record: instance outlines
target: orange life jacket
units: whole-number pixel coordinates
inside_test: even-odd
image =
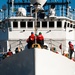
[[[44,38],[43,35],[39,34],[41,35],[38,35],[37,40],[41,41],[45,39]]]
[[[33,35],[32,33],[29,37],[30,42],[31,41],[34,41],[35,39],[34,33]]]

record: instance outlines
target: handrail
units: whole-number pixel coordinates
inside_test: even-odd
[[[55,47],[56,48],[56,52],[57,52],[61,52],[61,53],[61,56],[62,54],[63,53],[61,51],[64,49],[60,49],[59,46],[59,45],[63,43],[64,40],[63,39],[61,43],[61,39],[60,41],[51,39],[49,40],[45,40],[46,43],[48,41],[49,42],[48,45],[53,45],[49,48],[51,49],[51,47]],[[10,48],[15,48],[20,45],[23,45],[20,47],[24,49],[24,46],[26,42],[25,43],[26,39],[23,44],[23,41],[22,43],[23,40],[19,40],[22,42],[19,44],[15,44],[17,45],[13,46],[14,43],[11,43],[12,47]],[[38,45],[37,49],[38,48],[39,48],[41,47],[37,44],[33,44],[32,48],[36,48],[35,47],[34,45]],[[0,54],[6,53],[8,52],[0,52]],[[15,43],[18,42],[20,41],[18,40],[19,41],[15,41]],[[66,46],[64,44],[63,46],[66,48]],[[60,51],[57,50],[59,49]],[[67,48],[68,48],[68,47],[67,46]]]

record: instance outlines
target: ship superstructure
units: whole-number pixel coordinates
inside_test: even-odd
[[[61,3],[55,1],[53,2],[50,0],[52,2],[50,3],[46,3],[49,1],[43,0],[30,0],[30,2],[31,3],[32,3],[30,10],[30,13],[27,13],[27,9],[22,6],[18,7],[17,6],[18,10],[15,13],[13,10],[15,6],[13,6],[18,4],[21,5],[21,3],[20,2],[16,3],[16,1],[22,1],[20,0],[8,0],[8,5],[9,7],[12,3],[12,11],[8,12],[8,17],[3,17],[5,18],[0,21],[0,51],[1,51],[3,56],[2,57],[0,63],[0,74],[3,75],[10,75],[8,74],[15,75],[75,75],[75,55],[71,57],[73,58],[71,59],[67,59],[69,58],[69,54],[65,52],[68,52],[68,42],[71,41],[72,41],[73,45],[75,44],[75,23],[74,14],[72,14],[72,10],[71,12],[69,8],[66,9],[66,13],[65,13],[63,8],[61,7],[65,7],[63,5],[68,6],[69,2],[68,0],[66,2],[63,0],[62,1]],[[30,49],[29,47],[28,49],[27,43],[26,41],[29,36],[32,33],[30,32],[34,32],[34,34],[38,34],[40,32],[43,34],[44,38],[44,44],[42,48],[40,45],[41,44],[36,43],[36,39],[35,42]],[[58,5],[62,4],[61,5],[63,6],[59,7],[63,9],[61,10],[60,10],[58,14],[60,13],[60,16],[57,15],[56,7],[56,3]],[[47,12],[45,12],[45,5],[47,4],[51,4]],[[15,54],[10,55],[7,54],[9,49]],[[17,51],[14,49],[18,49],[19,52],[15,52]],[[21,0],[24,2],[27,1],[25,0]],[[11,12],[11,15],[9,15],[10,14]],[[61,46],[62,48],[59,47]],[[21,47],[21,52],[20,50]],[[28,2],[29,0],[27,0]]]
[[[55,46],[56,50],[60,51],[59,46],[61,43],[63,47],[62,51],[63,50],[68,50],[68,41],[72,41],[74,45],[75,36],[74,38],[75,34],[75,24],[74,15],[70,12],[70,8],[68,7],[67,7],[70,2],[69,1],[59,2],[55,2],[55,1],[53,2],[51,1],[49,8],[46,13],[45,10],[46,9],[45,4],[47,7],[47,2],[49,1],[43,0],[43,2],[39,0],[31,0],[30,3],[32,3],[32,6],[30,6],[30,12],[28,15],[27,10],[27,9],[22,6],[21,7],[21,2],[19,3],[20,5],[20,7],[18,7],[16,1],[12,0],[13,1],[7,0],[9,1],[8,3],[9,7],[12,3],[12,9],[11,7],[12,11],[11,10],[12,14],[13,15],[9,15],[10,11],[8,14],[9,18],[7,18],[5,17],[2,21],[1,19],[0,28],[1,26],[0,32],[1,36],[0,39],[0,43],[1,51],[8,51],[9,49],[9,48],[13,51],[14,51],[16,47],[21,46],[22,49],[24,49],[24,47],[27,43],[26,44],[26,40],[29,36],[32,31],[35,33],[36,30],[37,35],[40,31],[44,35],[45,41],[49,46],[50,48]],[[63,11],[60,9],[58,14],[56,10],[57,9],[56,5],[60,5],[61,4],[62,6],[60,7],[61,9],[63,5],[63,9]],[[16,8],[18,8],[18,10],[16,12],[12,10],[15,8],[15,7],[16,6]],[[66,5],[66,12],[65,10],[63,4],[64,5]],[[69,2],[68,3],[68,4],[65,3]],[[59,14],[61,15],[58,15]],[[36,27],[38,28],[35,28]]]

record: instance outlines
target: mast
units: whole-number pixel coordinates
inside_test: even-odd
[[[66,15],[68,15],[68,13],[69,3],[72,3],[68,0],[66,0]]]
[[[38,17],[37,19],[37,14],[39,11],[40,10],[44,10],[42,9],[43,7],[43,6],[46,2],[46,0],[30,0],[31,4],[33,4],[34,8],[35,17],[35,21],[34,25],[35,29],[35,34],[37,34],[37,23]],[[35,37],[35,44],[36,42],[36,35]]]
[[[12,14],[14,11],[14,0],[12,0]]]
[[[38,6],[42,4],[36,2],[34,5],[34,7],[35,13],[34,11],[35,15],[35,24],[34,22],[35,26],[34,24],[35,28],[35,34],[37,34],[37,20],[38,20],[37,16],[38,10],[39,12]],[[36,35],[35,37],[35,45],[36,43]]]

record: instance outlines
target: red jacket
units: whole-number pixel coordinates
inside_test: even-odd
[[[33,35],[32,33],[29,37],[29,40],[34,41],[35,39],[34,33]]]
[[[41,41],[45,39],[44,38],[42,34],[41,34],[37,36],[37,40]]]
[[[13,53],[9,51],[7,54],[7,55],[11,56]]]
[[[74,50],[74,47],[71,42],[69,45],[70,50]]]

